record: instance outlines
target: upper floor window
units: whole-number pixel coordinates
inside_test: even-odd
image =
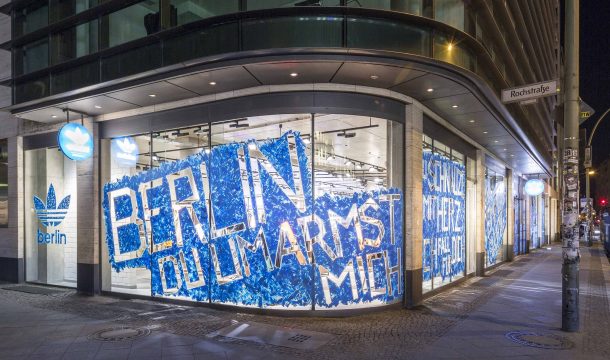
[[[225,14],[237,12],[239,11],[239,0],[171,0],[169,11],[170,25],[173,26],[181,25],[202,19]]]
[[[438,21],[443,22],[460,30],[464,30],[464,23],[465,15],[464,4],[463,0],[436,0],[434,4],[434,19]]]
[[[106,15],[102,17],[101,24],[100,49],[116,46],[158,32],[160,28],[159,0],[149,0],[143,1]]]
[[[88,9],[97,5],[105,0],[51,0],[50,3],[51,7],[50,16],[50,21],[55,22],[67,17],[77,14]]]
[[[15,21],[15,37],[21,36],[44,27],[48,25],[48,6],[47,2],[35,2],[23,8],[16,10],[14,21]]]

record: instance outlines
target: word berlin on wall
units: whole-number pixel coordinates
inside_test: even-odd
[[[278,139],[261,142],[232,143],[215,147],[210,153],[201,152],[180,160],[106,184],[103,193],[104,214],[110,263],[115,270],[142,267],[151,270],[152,295],[186,296],[196,300],[259,307],[311,308],[313,303],[320,308],[329,308],[384,304],[399,301],[402,295],[403,199],[401,190],[392,188],[373,192],[359,192],[347,197],[325,194],[313,199],[310,163],[306,147],[298,133],[288,132]]]

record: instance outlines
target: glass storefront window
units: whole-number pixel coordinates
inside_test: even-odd
[[[262,308],[333,309],[380,305],[400,301],[403,293],[402,264],[403,125],[386,120],[359,116],[320,114],[286,114],[251,117],[143,135],[122,145],[139,154],[136,163],[121,171],[114,162],[126,157],[112,152],[110,139],[102,141],[102,176],[107,183],[103,189],[106,247],[103,251],[103,289],[108,290]]]
[[[467,199],[467,175],[464,155],[441,142],[433,139],[429,136],[423,135],[422,191],[423,195],[423,233],[422,256],[423,277],[422,290],[425,293],[463,277],[466,272],[466,238],[472,239],[472,229],[468,228],[469,233],[467,235],[466,208],[471,209],[470,205],[474,203],[473,199]],[[472,188],[469,182],[468,189]]]
[[[44,148],[24,151],[24,173],[25,215],[26,281],[37,282],[48,284],[76,287],[77,271],[77,209],[76,162],[67,158],[56,148]]]
[[[51,9],[50,16],[51,22],[55,22],[67,17],[74,15],[86,10],[95,6],[100,2],[106,1],[104,0],[50,0]]]
[[[98,50],[98,24],[97,20],[91,21],[52,35],[51,40],[51,60],[52,64],[56,64],[90,54]]]
[[[491,266],[506,260],[507,230],[507,181],[504,174],[498,173],[488,168],[486,171],[485,186],[485,202],[484,206],[485,212],[485,230],[486,266]]]
[[[48,24],[48,5],[46,1],[42,2],[34,2],[24,8],[16,10],[15,17],[15,32],[14,36],[16,37],[24,35],[44,27]]]
[[[170,0],[170,11],[171,25],[173,26],[186,24],[198,20],[215,16],[238,12],[239,10],[239,1],[235,0]]]
[[[140,2],[117,11],[103,16],[101,21],[100,48],[102,49],[115,46],[153,34],[160,30],[159,0],[150,0]]]
[[[0,142],[0,227],[8,227],[8,139],[1,139]]]

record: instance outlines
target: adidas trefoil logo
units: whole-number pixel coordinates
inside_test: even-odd
[[[70,195],[66,196],[56,207],[56,196],[55,189],[51,183],[48,189],[46,203],[36,196],[33,197],[35,211],[42,225],[47,226],[58,226],[63,220],[66,217],[70,203]]]

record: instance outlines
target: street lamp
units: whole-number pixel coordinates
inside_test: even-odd
[[[587,175],[595,175],[595,170],[588,170],[587,173]]]

